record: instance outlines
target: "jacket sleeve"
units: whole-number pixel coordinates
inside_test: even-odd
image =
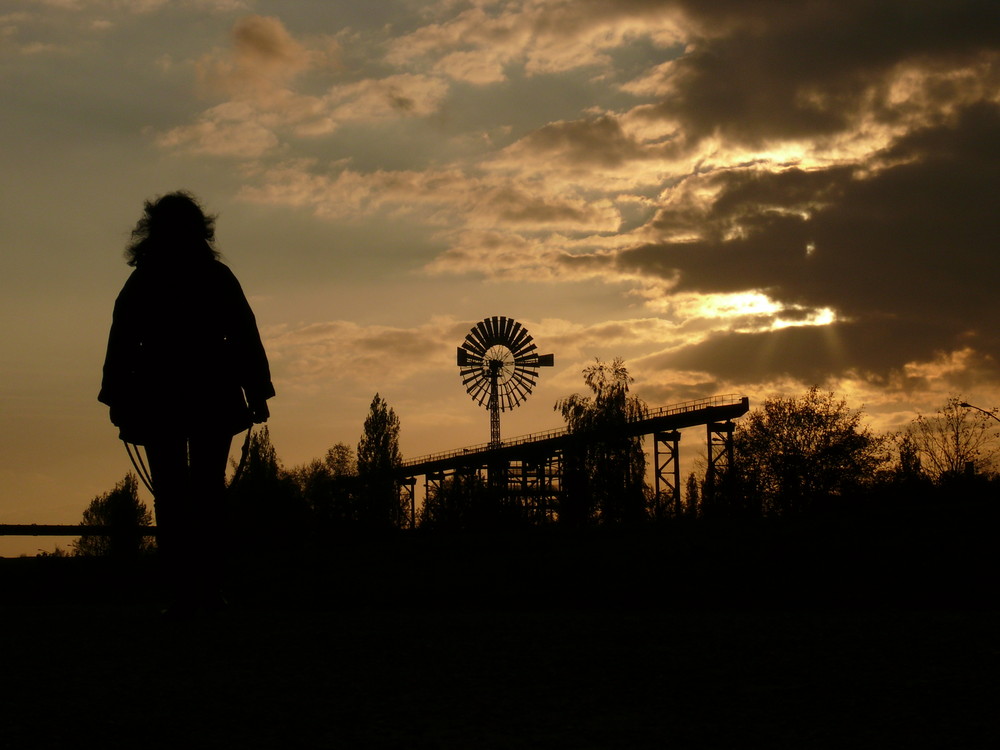
[[[116,299],[103,370],[102,385],[97,398],[100,402],[112,407],[119,405],[126,390],[130,385],[139,343],[137,327],[137,313],[135,309],[136,289],[135,277],[133,273],[129,278]]]
[[[268,360],[261,339],[254,314],[238,281],[227,267],[227,282],[230,288],[231,325],[228,335],[234,356],[237,376],[249,403],[260,403],[276,395],[271,379]]]

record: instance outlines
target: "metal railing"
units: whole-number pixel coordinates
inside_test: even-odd
[[[104,525],[62,524],[0,524],[0,536],[106,536],[120,533],[131,534],[137,534],[141,536],[157,536],[157,526],[124,526],[120,527]]]
[[[563,437],[569,434],[566,427],[547,431],[532,433],[505,440],[495,447],[488,442],[425,455],[404,461],[402,465],[402,469],[437,461],[455,459],[465,455],[483,453],[498,448],[506,448]],[[631,419],[630,422],[639,422],[655,418],[699,411],[707,408],[739,405],[745,397],[737,394],[725,394],[682,402],[649,410],[645,415]]]

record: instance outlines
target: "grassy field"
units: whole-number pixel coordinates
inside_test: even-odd
[[[80,743],[105,747],[344,748],[988,748],[998,747],[1000,632],[992,552],[985,529],[945,544],[910,527],[895,535],[814,534],[802,528],[606,534],[341,541],[319,556],[243,558],[233,571],[229,612],[180,622],[161,622],[148,568],[123,570],[93,561],[38,559],[0,561],[6,596],[0,614],[3,661],[2,727],[5,747],[64,747]]]

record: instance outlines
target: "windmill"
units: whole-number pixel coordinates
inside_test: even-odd
[[[539,367],[550,367],[554,365],[554,354],[539,355],[531,336],[521,324],[509,318],[493,316],[475,324],[457,351],[457,360],[463,384],[474,401],[490,410],[490,447],[500,447],[500,412],[514,409],[530,394],[537,380]]]

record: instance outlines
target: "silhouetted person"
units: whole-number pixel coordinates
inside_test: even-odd
[[[235,276],[220,260],[214,245],[214,217],[206,215],[195,199],[187,192],[175,192],[145,203],[144,214],[132,232],[132,240],[126,252],[128,264],[135,267],[116,300],[99,400],[110,407],[110,420],[119,428],[121,440],[145,446],[152,478],[160,554],[173,592],[175,612],[223,604],[219,590],[225,533],[225,474],[232,437],[269,417],[267,399],[274,395],[267,359],[251,309]]]

